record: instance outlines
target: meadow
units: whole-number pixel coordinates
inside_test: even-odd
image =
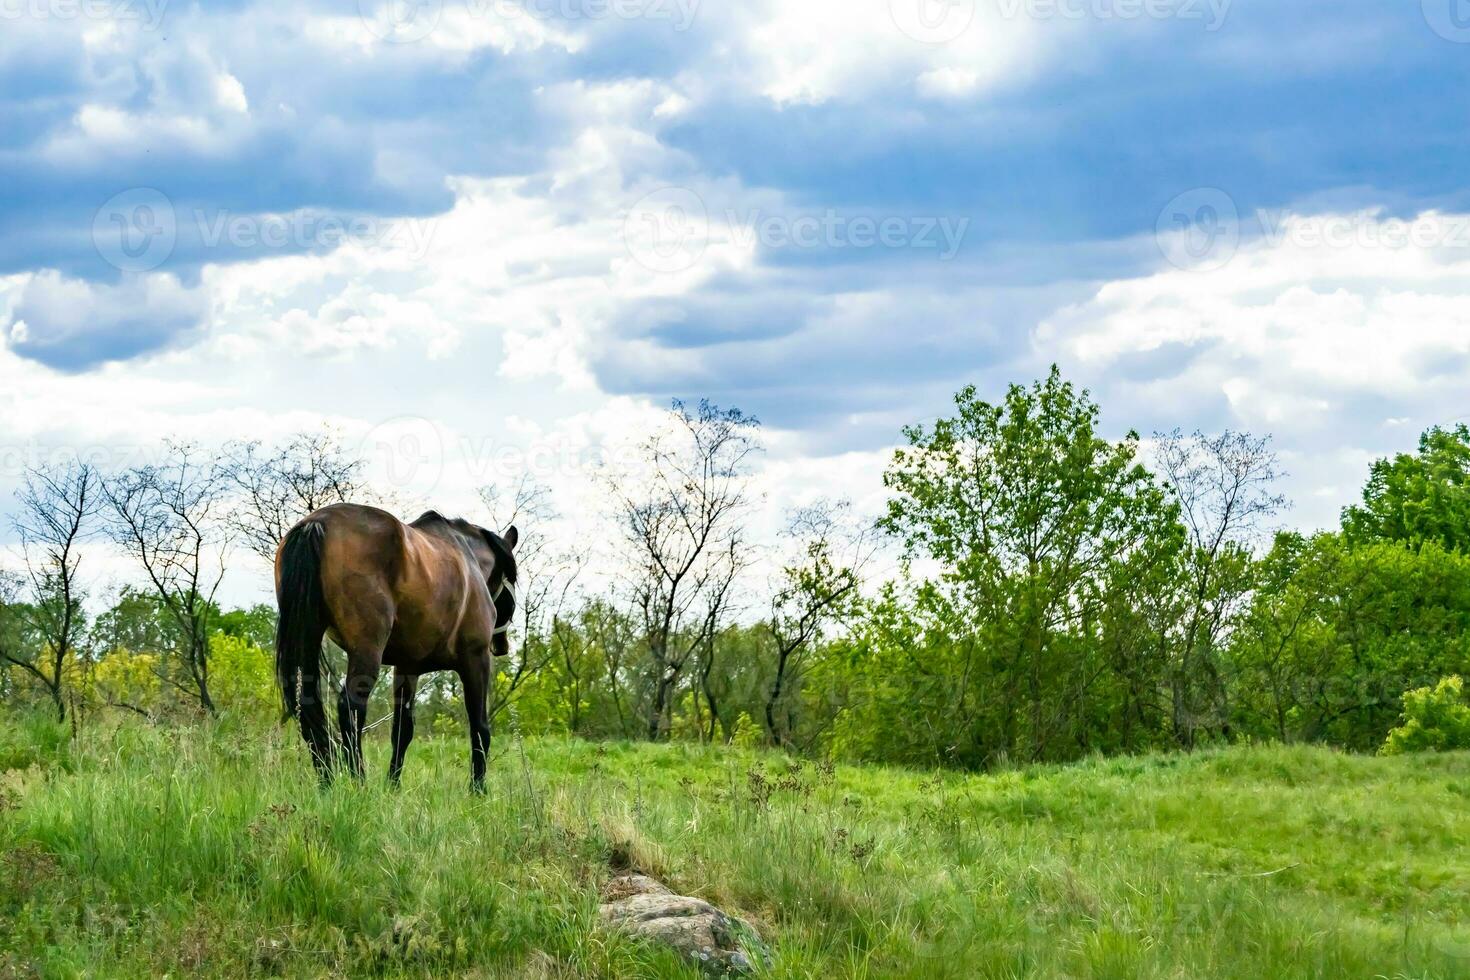
[[[1470,753],[1374,758],[1309,747],[1238,747],[1189,754],[1107,759],[981,775],[815,764],[774,752],[680,743],[656,745],[497,737],[488,794],[468,793],[462,741],[425,737],[414,744],[401,790],[384,786],[385,742],[371,742],[369,781],[318,788],[293,732],[223,721],[195,726],[84,728],[75,739],[49,720],[0,721],[0,976],[691,977],[698,974],[675,957],[597,927],[599,888],[617,869],[635,867],[747,917],[770,943],[769,977],[1470,977]]]

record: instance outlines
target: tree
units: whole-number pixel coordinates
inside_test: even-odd
[[[168,443],[165,462],[127,470],[101,484],[108,504],[111,536],[138,564],[176,631],[176,656],[186,680],[167,674],[162,678],[196,699],[205,711],[215,712],[209,689],[209,641],[218,612],[214,599],[225,572],[229,531],[224,512],[227,476],[220,467],[200,458],[200,450],[192,445]]]
[[[926,680],[924,691],[944,699],[925,723],[945,726],[933,739],[954,763],[979,764],[1007,757],[1035,760],[1068,757],[1091,744],[1095,716],[1090,699],[1108,668],[1095,639],[1109,584],[1125,561],[1147,566],[1165,559],[1181,545],[1177,507],[1138,460],[1138,436],[1130,431],[1120,443],[1098,435],[1098,410],[1086,391],[1078,392],[1054,367],[1046,380],[1027,387],[1012,384],[1000,404],[986,403],[971,385],[955,395],[956,416],[904,430],[910,445],[897,451],[883,479],[893,494],[881,526],[901,541],[907,563],[924,558],[938,565],[938,576],[919,584],[904,610],[897,590],[890,591],[877,635],[880,646],[901,646],[903,634],[924,638],[907,671]]]
[[[1252,553],[1265,524],[1287,504],[1285,498],[1272,490],[1281,473],[1268,439],[1228,430],[1213,437],[1197,431],[1189,438],[1176,431],[1157,435],[1156,460],[1165,482],[1172,493],[1188,536],[1183,556],[1183,624],[1179,650],[1170,670],[1171,714],[1175,736],[1181,746],[1193,747],[1199,730],[1224,724],[1228,716],[1228,683],[1222,675],[1218,654],[1223,638],[1253,586]]]
[[[588,560],[587,553],[557,548],[547,526],[558,518],[548,489],[525,473],[510,490],[496,485],[481,488],[479,494],[494,527],[525,526],[529,529],[517,547],[516,621],[511,624],[511,634],[516,638],[507,668],[501,665],[490,708],[491,722],[515,700],[520,689],[544,670],[555,658],[571,656],[566,644],[573,643],[565,618],[574,598],[576,586]]]
[[[1262,737],[1326,743],[1362,751],[1377,749],[1398,717],[1404,691],[1433,683],[1442,677],[1470,672],[1470,557],[1427,540],[1417,549],[1404,542],[1351,543],[1344,535],[1322,532],[1309,538],[1283,533],[1263,563],[1259,586],[1228,653],[1238,675],[1233,716],[1245,732]]]
[[[745,553],[739,517],[749,505],[749,458],[760,449],[755,437],[759,421],[735,409],[723,410],[703,400],[694,411],[675,400],[662,426],[643,443],[635,469],[608,474],[608,484],[624,540],[628,591],[640,617],[649,665],[649,693],[645,716],[647,736],[655,740],[667,735],[674,690],[687,663],[717,626]]]
[[[221,470],[239,500],[228,516],[229,524],[252,552],[273,563],[279,542],[293,525],[315,510],[334,503],[362,500],[366,493],[363,460],[343,446],[338,433],[327,429],[294,435],[282,448],[268,449],[259,441],[237,442],[226,445]]]
[[[20,537],[30,600],[25,607],[33,632],[42,647],[29,656],[0,647],[0,657],[26,671],[45,688],[53,702],[59,720],[65,720],[64,667],[84,629],[83,593],[78,578],[81,559],[79,547],[90,532],[101,492],[99,475],[88,463],[75,461],[29,469],[16,496],[20,511],[13,523]]]
[[[24,578],[18,573],[0,569],[0,695],[8,699],[15,695],[16,687],[13,675],[16,659],[33,647],[27,635],[30,631],[27,611],[19,599],[24,589]]]
[[[1416,546],[1430,540],[1446,548],[1470,552],[1470,428],[1462,422],[1450,430],[1435,426],[1422,433],[1417,454],[1404,453],[1374,462],[1362,496],[1362,504],[1345,508],[1342,519],[1344,535],[1353,543],[1378,540],[1407,542]]]
[[[1396,755],[1410,752],[1463,750],[1470,747],[1470,702],[1465,695],[1463,679],[1457,675],[1442,679],[1434,688],[1426,687],[1407,692],[1404,696],[1403,724],[1390,732],[1380,751],[1382,755]]]
[[[768,738],[776,745],[787,744],[793,724],[789,709],[783,721],[777,721],[778,710],[791,689],[800,679],[806,656],[821,643],[829,625],[849,612],[858,596],[861,568],[871,554],[866,531],[845,526],[842,522],[851,504],[824,502],[792,513],[786,534],[797,543],[797,557],[783,567],[771,599],[768,624],[775,650],[775,667],[764,705],[764,718]]]

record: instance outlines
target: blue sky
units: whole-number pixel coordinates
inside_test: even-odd
[[[811,0],[370,0],[301,5],[130,0],[20,0],[0,6],[0,384],[0,426],[12,434],[0,492],[23,460],[73,447],[147,446],[160,438],[272,437],[325,420],[358,438],[423,419],[448,461],[417,494],[458,498],[537,451],[575,513],[586,450],[619,438],[671,397],[709,397],[757,413],[769,430],[772,509],[822,491],[877,495],[877,475],[903,424],[944,412],[955,388],[1035,378],[1053,361],[1096,393],[1111,431],[1235,427],[1274,434],[1291,476],[1294,524],[1325,524],[1354,493],[1372,456],[1409,445],[1420,428],[1470,414],[1470,190],[1470,4],[1463,0]]]

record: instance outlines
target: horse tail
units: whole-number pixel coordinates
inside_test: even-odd
[[[325,524],[315,520],[306,520],[296,525],[285,537],[280,554],[280,575],[278,591],[279,615],[276,638],[276,670],[285,705],[286,716],[299,716],[303,735],[314,747],[326,738],[326,717],[320,687],[323,660],[322,641],[329,621],[321,583],[322,546],[326,535]]]

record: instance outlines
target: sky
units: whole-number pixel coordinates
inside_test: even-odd
[[[78,452],[112,467],[149,459],[165,438],[213,444],[333,426],[401,496],[477,519],[476,487],[529,473],[551,489],[560,518],[544,531],[581,544],[610,538],[594,471],[677,397],[740,407],[763,421],[760,525],[825,495],[877,508],[883,468],[905,425],[946,414],[962,384],[992,397],[1057,365],[1101,403],[1106,433],[1239,429],[1274,437],[1295,527],[1329,526],[1357,494],[1373,458],[1412,447],[1421,429],[1470,417],[1470,0],[369,0],[303,4],[161,0],[0,0],[0,499],[8,500],[24,467]],[[267,598],[268,570],[243,552],[225,593],[237,602]],[[98,581],[129,573],[99,545]]]

